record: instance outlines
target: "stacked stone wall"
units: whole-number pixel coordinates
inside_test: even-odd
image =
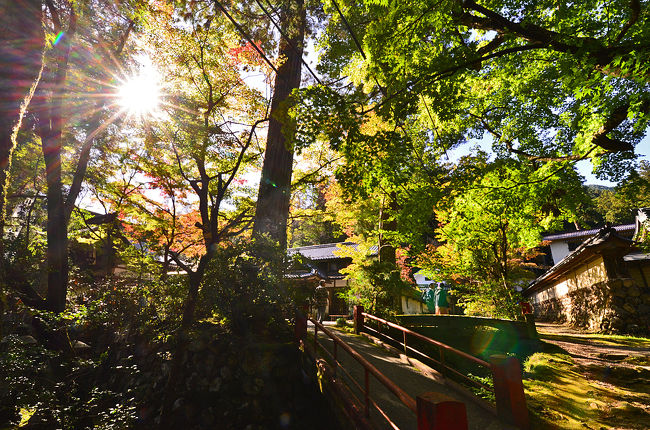
[[[554,322],[563,323],[567,321],[565,306],[561,299],[553,298],[548,300],[534,304],[534,312],[537,320],[545,322]]]
[[[566,322],[572,325],[596,331],[611,333],[621,333],[637,335],[650,335],[650,289],[639,286],[633,279],[616,279],[607,281],[598,282],[590,286],[572,290],[565,296],[551,299],[535,304],[535,313],[537,318],[542,321]]]
[[[611,302],[610,306],[611,314],[607,320],[603,321],[602,330],[610,332],[617,332],[633,334],[650,335],[650,289],[639,286],[633,279],[618,279],[609,282],[609,286],[611,291]]]

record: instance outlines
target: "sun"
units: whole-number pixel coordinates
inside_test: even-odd
[[[142,69],[139,74],[130,77],[124,80],[118,88],[117,97],[117,101],[124,111],[131,115],[140,117],[150,115],[154,115],[159,111],[161,103],[161,94],[160,77],[158,72],[153,67],[149,66]]]

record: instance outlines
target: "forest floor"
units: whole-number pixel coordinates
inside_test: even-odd
[[[557,324],[537,323],[537,328],[543,343],[543,352],[532,355],[525,363],[525,386],[534,429],[650,429],[650,339],[637,337],[594,334]]]

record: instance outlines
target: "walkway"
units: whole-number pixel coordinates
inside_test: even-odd
[[[640,367],[650,371],[650,340],[642,338],[622,337],[614,337],[577,329],[563,324],[536,322],[536,326],[541,339],[558,346],[568,352],[576,362],[582,366],[597,365],[605,365],[613,367],[622,367],[632,369]]]
[[[398,355],[390,352],[379,346],[371,343],[363,337],[351,334],[338,330],[334,330],[335,334],[347,343],[384,374],[415,399],[417,395],[429,392],[435,392],[442,393],[462,401],[466,404],[469,425],[469,429],[484,430],[499,430],[512,428],[498,421],[495,415],[475,404],[445,385],[425,375],[402,361]],[[370,374],[370,390],[371,396],[397,425],[401,430],[417,429],[416,416],[379,382]],[[338,359],[353,376],[360,385],[364,385],[364,370],[347,352],[338,347]],[[328,345],[331,353],[333,343],[326,335],[319,331],[318,336],[320,344]],[[373,413],[370,419],[375,423],[386,423],[385,428],[391,428],[378,413]],[[310,322],[309,333],[313,335],[313,326]],[[362,400],[363,395],[355,392]],[[328,325],[327,329],[336,329]]]

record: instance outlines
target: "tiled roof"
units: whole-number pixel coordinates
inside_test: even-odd
[[[309,278],[313,276],[318,276],[318,271],[312,268],[311,270],[298,270],[292,271],[286,274],[286,277],[292,279],[305,279]]]
[[[356,249],[358,245],[353,242],[341,242],[339,243],[334,243],[306,246],[302,247],[290,248],[286,251],[290,255],[297,253],[303,254],[301,255],[312,260],[319,260],[342,259],[342,257],[333,254],[335,251],[342,247],[352,247]],[[377,246],[370,247],[370,255],[377,255]]]
[[[524,294],[533,290],[537,286],[554,277],[558,274],[566,270],[576,262],[590,250],[599,249],[611,240],[617,240],[625,246],[632,249],[634,242],[630,239],[619,235],[615,227],[606,227],[595,231],[597,233],[586,240],[573,251],[539,277],[531,282],[528,287],[524,289]]]
[[[542,238],[545,241],[553,241],[571,239],[575,239],[586,238],[597,234],[601,229],[597,228],[598,229],[581,230],[570,232],[561,233],[549,235]],[[631,232],[635,231],[635,224],[626,224],[611,227],[618,233]]]

